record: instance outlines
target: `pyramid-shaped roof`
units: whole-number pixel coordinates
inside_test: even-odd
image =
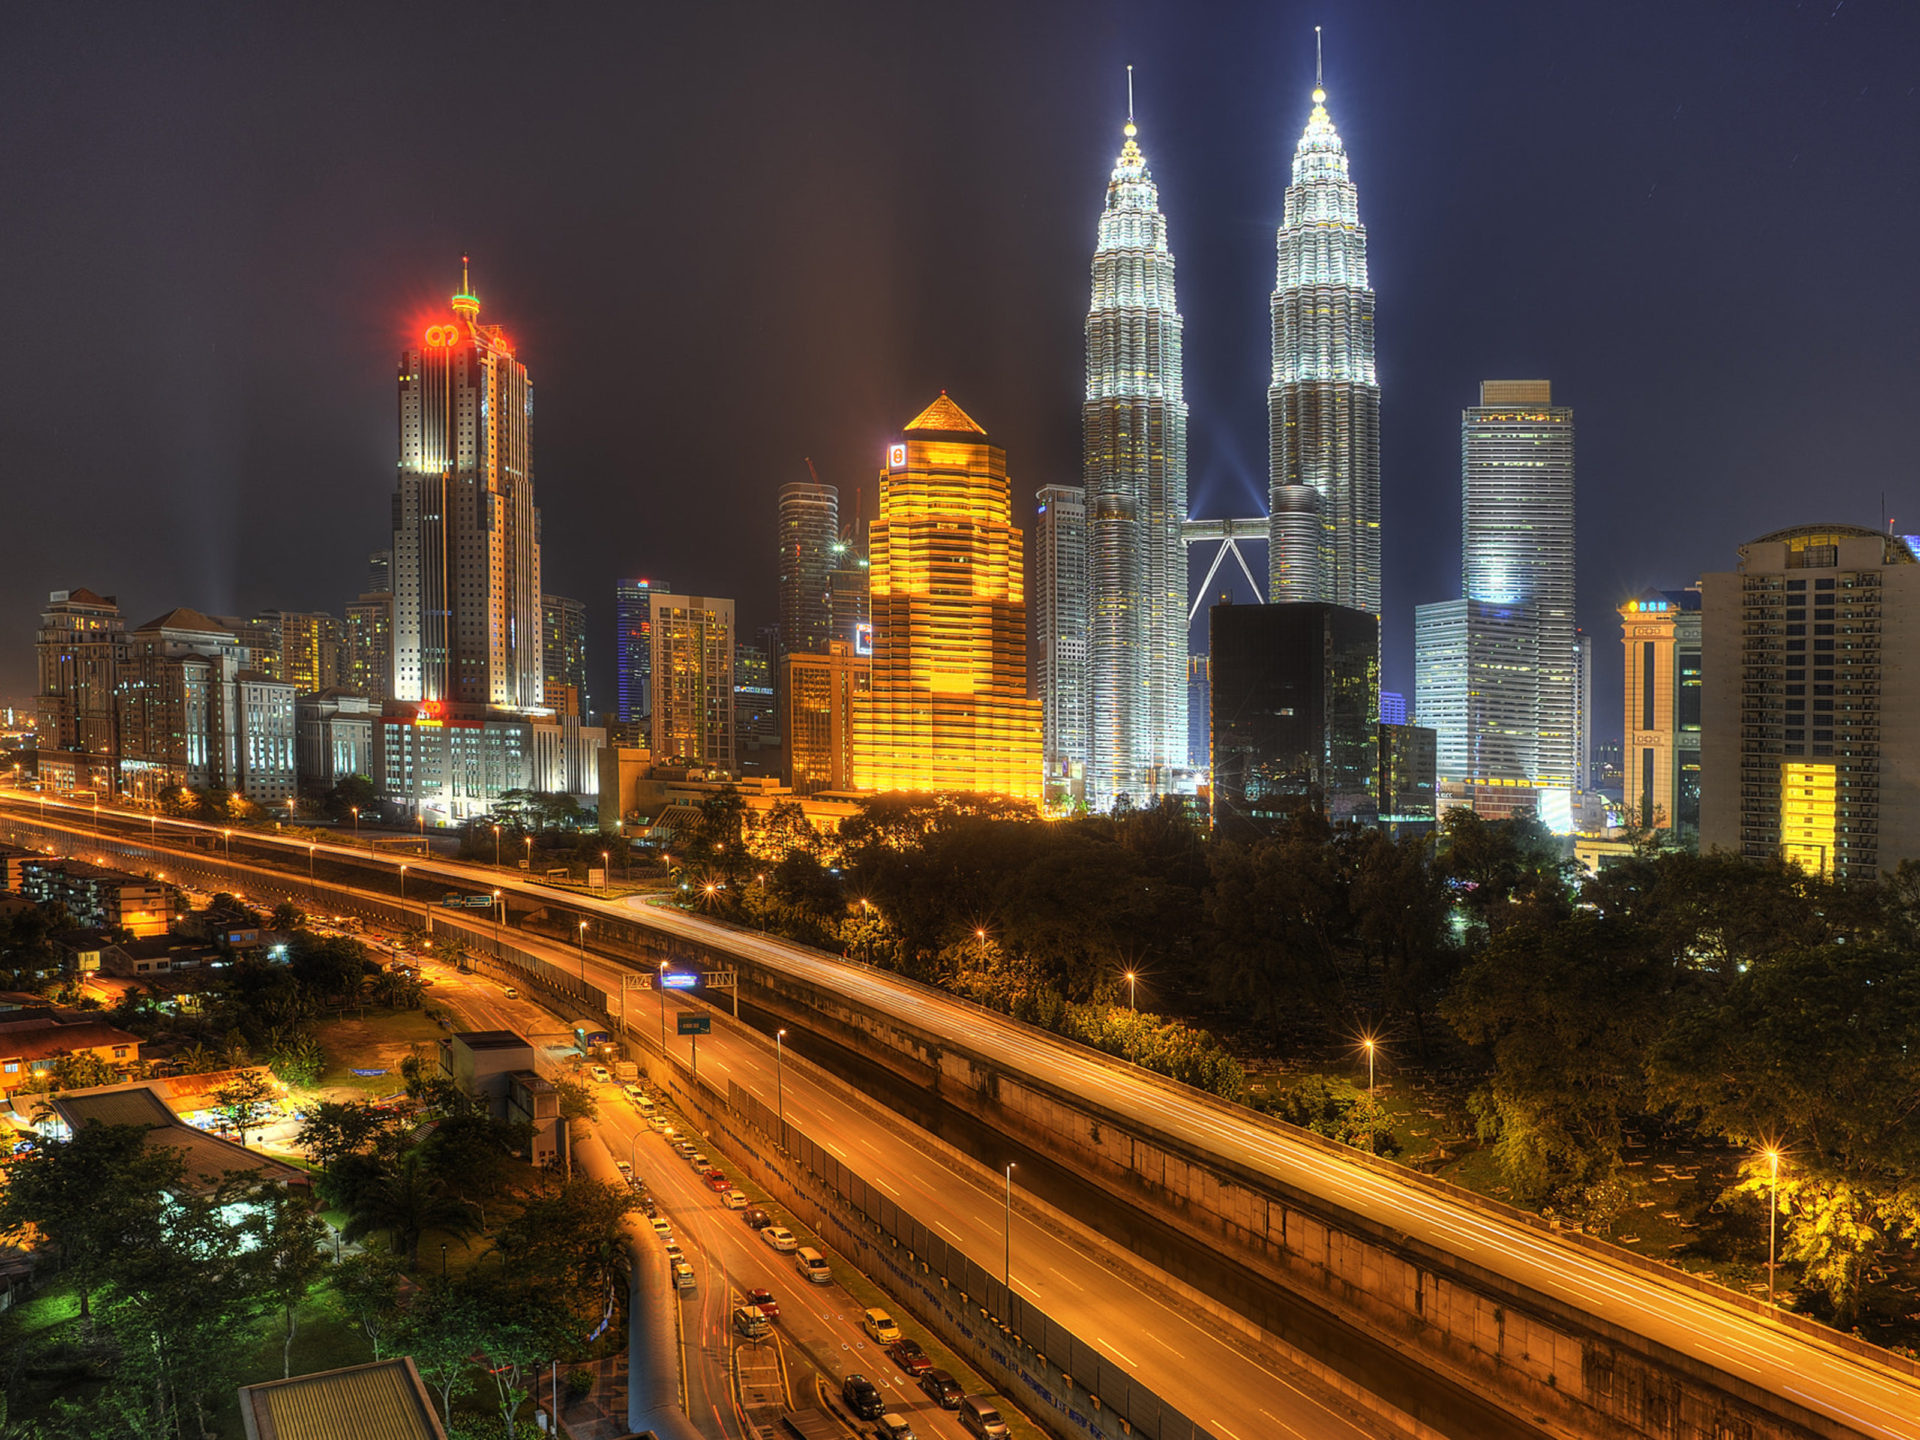
[[[906,432],[972,433],[984,436],[986,432],[952,400],[943,390],[935,401],[927,407],[904,428]]]
[[[172,629],[224,634],[231,634],[231,627],[188,607],[177,607],[138,628],[147,631],[162,629]]]

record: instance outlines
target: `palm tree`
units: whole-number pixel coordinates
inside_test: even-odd
[[[465,1236],[474,1229],[474,1221],[468,1209],[441,1178],[433,1174],[418,1152],[406,1154],[392,1171],[363,1189],[354,1199],[353,1212],[343,1237],[350,1243],[371,1232],[386,1232],[392,1252],[406,1255],[410,1269],[417,1261],[417,1250],[423,1234],[431,1228]]]

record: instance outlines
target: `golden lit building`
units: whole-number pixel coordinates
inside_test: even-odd
[[[1741,546],[1737,571],[1703,576],[1702,846],[1760,858],[1782,857],[1811,873],[1867,882],[1920,854],[1920,566],[1907,540],[1859,526],[1828,524],[1783,529]]]
[[[1624,650],[1624,801],[1630,825],[1670,831],[1689,845],[1697,841],[1700,821],[1700,755],[1702,710],[1701,599],[1698,589],[1645,592],[1619,606]]]
[[[879,479],[879,516],[870,529],[870,584],[874,647],[872,689],[855,713],[855,783],[862,789],[987,792],[1039,802],[1043,779],[1041,703],[1028,697],[1022,531],[1014,525],[1004,451],[987,443],[986,432],[943,392],[892,444]]]
[[[855,707],[871,694],[872,657],[854,654],[850,643],[833,639],[826,654],[790,653],[782,658],[782,692],[786,697],[784,742],[791,769],[791,785],[795,795],[806,796],[821,791],[842,791],[854,788],[855,756]]]

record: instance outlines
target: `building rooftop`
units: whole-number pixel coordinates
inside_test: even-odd
[[[232,639],[232,627],[189,607],[177,607],[139,627],[141,631],[165,629],[182,630],[224,635]]]
[[[397,1358],[242,1387],[238,1392],[246,1440],[445,1440],[445,1433],[410,1356]]]
[[[86,1020],[64,1023],[45,1015],[0,1021],[0,1055],[9,1060],[31,1061],[57,1058],[77,1050],[108,1046],[125,1046],[136,1052],[141,1042],[138,1037],[99,1020]]]
[[[943,391],[938,398],[904,427],[907,433],[938,433],[986,435],[985,431]]]
[[[508,1029],[470,1032],[456,1032],[451,1038],[460,1042],[469,1050],[485,1050],[529,1047],[530,1041]]]
[[[149,1130],[148,1145],[162,1145],[183,1151],[188,1179],[210,1187],[230,1172],[251,1172],[260,1178],[304,1187],[310,1183],[307,1172],[249,1150],[236,1143],[182,1122],[161,1095],[158,1082],[136,1082],[132,1084],[56,1093],[47,1098],[54,1112],[70,1130],[87,1124],[138,1125]]]

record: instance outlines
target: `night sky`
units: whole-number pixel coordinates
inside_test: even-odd
[[[1458,417],[1483,377],[1548,377],[1579,422],[1581,623],[1595,635],[1600,736],[1618,735],[1618,599],[1732,565],[1735,544],[1783,524],[1833,520],[1919,530],[1920,7],[1908,2],[1443,5],[1416,3],[820,5],[61,5],[10,9],[0,112],[0,473],[8,544],[0,576],[0,695],[32,694],[32,631],[48,590],[83,585],[120,596],[131,626],[180,603],[218,612],[341,607],[363,586],[365,552],[385,545],[395,452],[394,360],[455,287],[465,250],[486,319],[506,326],[536,384],[535,462],[547,588],[590,603],[596,704],[611,702],[611,584],[628,571],[740,600],[746,629],[774,619],[773,495],[813,460],[824,480],[869,494],[887,436],[944,387],[1004,445],[1027,520],[1039,485],[1077,480],[1089,255],[1135,64],[1139,122],[1178,260],[1196,514],[1249,514],[1265,487],[1268,300],[1287,164],[1310,107],[1314,23],[1326,26],[1328,107],[1348,147],[1370,241],[1382,389],[1387,688],[1412,691],[1412,606],[1458,594]]]

